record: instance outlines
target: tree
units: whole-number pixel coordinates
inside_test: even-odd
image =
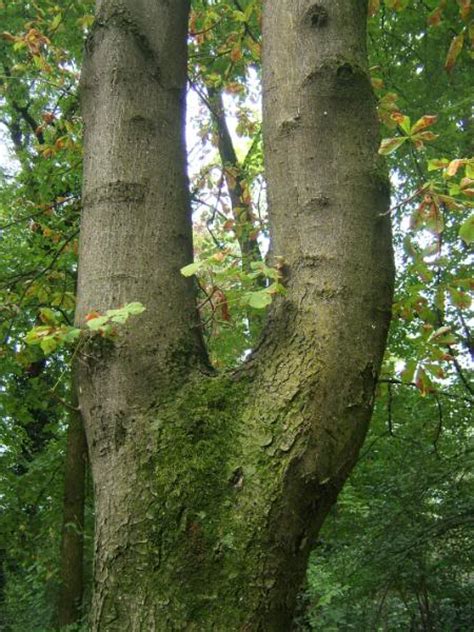
[[[468,407],[473,404],[468,360],[472,347],[468,253],[474,238],[471,206],[474,160],[467,158],[471,149],[469,47],[473,11],[471,3],[454,0],[369,0],[369,67],[384,138],[381,147],[392,173],[392,219],[398,272],[391,333],[378,387],[376,415],[358,465],[326,521],[309,564],[308,590],[300,595],[297,621],[316,630],[373,628],[470,629],[472,592],[469,581],[472,515]],[[82,159],[82,128],[77,95],[84,36],[94,22],[92,0],[59,4],[46,0],[30,3],[14,0],[0,4],[0,135],[10,143],[12,160],[0,165],[0,333],[0,417],[0,626],[11,632],[46,629],[87,616],[90,600],[94,502],[89,488],[82,525],[84,464],[80,421],[73,395],[70,365],[81,356],[92,357],[98,340],[110,349],[122,341],[126,316],[143,308],[135,303],[108,314],[89,313],[86,328],[72,327],[75,298]],[[293,298],[282,285],[295,280],[279,257],[265,255],[268,236],[260,112],[261,4],[258,0],[193,0],[189,24],[189,96],[191,105],[188,155],[195,236],[195,262],[183,268],[183,275],[195,276],[199,323],[213,367],[231,377],[242,414],[247,403],[238,398],[243,358],[259,345],[256,339],[270,302],[276,315],[282,302]],[[249,483],[249,471],[243,467],[241,424],[236,424],[238,443],[227,468],[237,490]],[[222,526],[217,549],[229,563],[233,541]],[[262,400],[258,413],[266,419],[276,412]],[[188,474],[205,472],[206,463],[195,461]],[[210,435],[203,431],[193,435],[200,448]],[[274,451],[275,465],[281,455],[277,443],[260,448]],[[201,521],[208,542],[213,538],[208,521]],[[197,456],[189,439],[186,459]],[[81,610],[80,597],[83,571],[85,592]],[[204,412],[209,398],[202,390]],[[141,322],[132,318],[131,331]],[[84,538],[84,565],[80,557]]]
[[[132,2],[98,2],[96,23],[88,43],[82,83],[85,136],[84,196],[76,323],[131,301],[141,301],[147,310],[114,342],[93,340],[78,356],[77,371],[80,404],[87,432],[96,503],[95,592],[92,611],[92,629],[288,629],[313,539],[356,459],[367,429],[390,316],[393,271],[389,224],[387,176],[377,154],[379,142],[374,100],[366,65],[366,0],[311,4],[287,1],[264,5],[264,127],[273,255],[283,269],[285,295],[276,300],[257,348],[236,372],[220,374],[209,367],[196,313],[193,282],[178,273],[193,257],[183,138],[188,2]]]

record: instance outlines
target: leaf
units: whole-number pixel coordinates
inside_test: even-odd
[[[94,23],[95,19],[94,15],[90,14],[86,14],[77,20],[77,24],[82,28],[85,29],[89,29],[92,25]]]
[[[433,385],[431,381],[426,372],[422,366],[420,366],[417,371],[415,381],[417,387],[420,391],[420,393],[423,397],[434,390]]]
[[[471,298],[469,294],[454,287],[450,286],[448,290],[453,304],[460,309],[469,309],[471,305]]]
[[[39,316],[40,320],[44,323],[51,326],[51,325],[55,326],[57,322],[57,318],[55,312],[49,308],[42,308],[40,311]]]
[[[372,17],[376,15],[380,9],[380,0],[369,0],[368,7],[368,17]]]
[[[433,159],[428,161],[428,171],[432,171],[446,168],[449,164],[449,160],[447,159]]]
[[[386,0],[386,3],[389,8],[394,9],[397,11],[401,11],[405,9],[408,5],[409,0]]]
[[[108,316],[111,322],[122,325],[126,323],[129,317],[129,314],[121,310],[115,310],[118,312],[114,315],[112,315],[107,312],[107,316]]]
[[[10,42],[14,43],[18,41],[18,37],[15,36],[8,32],[3,32],[1,33],[0,34],[0,38]]]
[[[181,274],[185,277],[190,277],[196,274],[201,268],[203,264],[202,262],[195,262],[185,266],[180,270]]]
[[[413,135],[430,126],[434,124],[438,119],[437,115],[425,115],[419,119],[412,127],[409,134]]]
[[[458,0],[458,4],[460,8],[459,11],[461,19],[467,21],[470,15],[471,9],[471,0]]]
[[[26,335],[24,339],[26,344],[31,345],[40,344],[42,338],[49,335],[53,329],[49,326],[39,326],[30,330]]]
[[[64,342],[67,344],[71,344],[77,341],[81,334],[81,330],[78,328],[72,327],[68,329],[64,335]]]
[[[41,348],[45,354],[45,355],[49,355],[50,354],[56,350],[58,346],[58,342],[56,340],[53,336],[49,336],[44,338],[43,338],[40,343]]]
[[[60,12],[56,14],[56,15],[51,22],[49,27],[51,31],[55,31],[59,26],[61,23],[63,18],[63,14]]]
[[[447,72],[451,72],[462,49],[464,42],[464,31],[460,34],[455,36],[452,40],[449,48],[444,67]]]
[[[471,245],[474,241],[474,215],[471,215],[461,226],[459,230],[459,236],[467,245]]]
[[[436,27],[440,25],[442,17],[442,7],[438,7],[433,11],[432,11],[428,17],[427,21],[429,26]]]
[[[402,371],[401,378],[403,382],[408,383],[412,383],[414,379],[414,376],[417,365],[417,359],[412,359],[407,361],[405,369]]]
[[[270,305],[272,301],[271,295],[265,290],[255,292],[251,292],[246,295],[246,301],[249,306],[256,309],[263,309]]]
[[[138,302],[133,302],[128,304],[122,309],[124,309],[131,315],[138,315],[142,313],[146,310],[146,308],[142,303]]]
[[[411,125],[411,121],[409,116],[404,115],[400,112],[394,112],[391,116],[391,117],[399,126],[406,134],[410,134]]]
[[[432,141],[436,139],[439,135],[434,133],[430,131],[422,131],[410,137],[412,142],[413,142],[418,150],[424,147],[424,141]]]
[[[393,152],[401,146],[408,138],[407,136],[399,136],[401,137],[389,138],[383,139],[380,146],[378,153],[382,155],[387,155]]]
[[[435,330],[431,336],[431,339],[436,339],[436,338],[444,335],[451,332],[451,327],[449,326],[443,326]]]
[[[450,177],[455,176],[459,168],[459,167],[463,165],[465,161],[461,159],[455,159],[449,163],[446,173],[446,175]]]
[[[101,328],[106,324],[107,324],[109,320],[109,316],[101,316],[99,317],[93,318],[87,321],[87,327],[92,331],[97,331]]]
[[[242,51],[240,47],[240,45],[236,45],[231,51],[230,56],[231,60],[235,63],[239,61],[243,56]]]

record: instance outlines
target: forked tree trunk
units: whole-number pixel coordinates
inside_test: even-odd
[[[366,67],[366,0],[330,0],[316,4],[300,0],[266,1],[264,21],[264,127],[274,254],[285,259],[287,294],[274,305],[260,347],[235,375],[210,373],[195,318],[193,287],[178,272],[191,258],[191,233],[183,141],[187,0],[104,0],[98,2],[98,16],[83,74],[83,99],[86,128],[84,210],[81,239],[78,323],[93,309],[102,310],[138,299],[148,308],[113,345],[95,343],[82,354],[78,367],[81,406],[86,424],[96,497],[96,543],[95,588],[91,628],[99,631],[204,630],[288,630],[312,541],[357,457],[372,410],[374,387],[384,348],[390,312],[393,269],[387,208],[389,187],[377,158],[378,139],[375,106]]]

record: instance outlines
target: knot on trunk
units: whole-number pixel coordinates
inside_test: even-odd
[[[304,22],[312,28],[321,28],[327,25],[328,19],[329,18],[327,10],[325,7],[319,4],[312,4],[306,12]]]

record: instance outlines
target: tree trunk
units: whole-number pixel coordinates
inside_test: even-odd
[[[378,135],[374,100],[366,67],[366,0],[334,0],[318,4],[294,0],[265,3],[264,131],[274,255],[284,257],[287,292],[272,308],[267,328],[256,351],[237,373],[218,375],[208,369],[196,318],[192,285],[180,275],[179,268],[191,260],[191,231],[183,143],[187,2],[162,0],[99,0],[97,25],[89,42],[83,77],[85,136],[84,210],[82,223],[77,323],[92,309],[104,310],[136,299],[148,307],[112,345],[93,343],[82,353],[78,367],[81,407],[86,424],[96,499],[96,559],[92,630],[276,630],[290,630],[296,598],[314,537],[356,459],[367,428],[390,315],[393,270],[388,216],[388,184],[377,158]]]
[[[242,268],[244,272],[252,272],[251,263],[261,261],[261,254],[257,239],[254,235],[255,229],[251,203],[247,198],[248,192],[246,192],[245,181],[242,166],[239,162],[235,151],[225,115],[225,108],[222,93],[219,89],[208,87],[208,91],[211,113],[215,123],[218,139],[218,148],[231,203],[232,213],[235,223],[235,231],[242,258]]]
[[[83,557],[84,543],[84,523],[87,447],[85,434],[82,419],[79,411],[71,410],[69,418],[65,464],[64,497],[63,523],[60,560],[61,568],[61,582],[58,606],[58,624],[59,628],[79,622],[82,616],[82,605],[84,585],[84,561]],[[77,407],[77,400],[74,395],[73,404]]]

